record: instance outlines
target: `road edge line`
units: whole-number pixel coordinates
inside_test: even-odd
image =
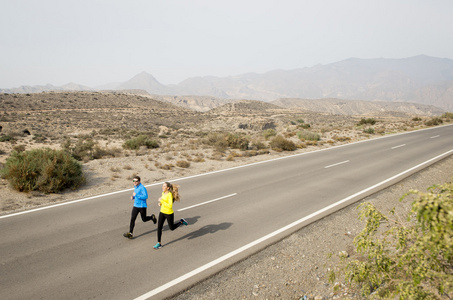
[[[376,188],[394,180],[421,167],[422,166],[445,157],[453,153],[453,149],[428,160],[402,172],[365,189],[332,204],[294,222],[289,224],[284,227],[239,248],[194,270],[171,281],[134,299],[135,300],[145,300],[164,291],[173,286],[182,282],[187,279],[200,273],[232,257],[257,245],[262,242],[267,240],[293,227],[311,219],[356,197],[366,193]]]

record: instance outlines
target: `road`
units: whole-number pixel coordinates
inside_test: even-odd
[[[191,285],[322,217],[388,186],[453,153],[453,125],[425,129],[291,156],[215,172],[172,180],[181,186],[182,201],[175,204],[175,219],[185,218],[190,224],[173,231],[163,228],[163,249],[155,250],[151,247],[156,243],[156,226],[151,222],[143,223],[138,217],[133,240],[125,239],[122,235],[128,228],[131,207],[130,190],[114,192],[110,194],[0,217],[0,265],[0,299],[163,299]],[[160,196],[162,182],[147,186],[150,210],[157,214],[151,202]]]

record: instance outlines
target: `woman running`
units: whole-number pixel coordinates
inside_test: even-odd
[[[155,249],[160,249],[162,246],[161,241],[162,231],[165,220],[167,220],[170,230],[174,230],[182,225],[189,225],[185,219],[180,219],[178,222],[174,223],[174,216],[173,205],[174,201],[180,201],[180,196],[178,190],[178,185],[173,185],[169,182],[165,182],[162,187],[162,195],[159,199],[158,205],[161,207],[158,220],[158,232],[157,230],[158,237],[158,241],[154,248]]]

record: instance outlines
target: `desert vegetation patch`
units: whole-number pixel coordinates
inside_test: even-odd
[[[117,182],[131,178],[137,173],[146,172],[148,182],[186,174],[224,168],[232,164],[246,163],[252,159],[268,159],[273,156],[298,151],[309,151],[389,134],[429,127],[452,122],[452,113],[434,117],[395,114],[391,112],[357,116],[315,112],[292,107],[287,108],[264,102],[247,100],[233,101],[208,110],[192,109],[161,100],[157,100],[145,95],[137,95],[118,92],[47,92],[32,94],[0,94],[0,168],[4,168],[9,158],[29,157],[34,149],[47,149],[68,155],[83,166],[84,176],[92,178],[102,172],[100,182]],[[11,188],[11,184],[1,184],[4,189]],[[203,99],[203,103],[209,106],[208,99]]]

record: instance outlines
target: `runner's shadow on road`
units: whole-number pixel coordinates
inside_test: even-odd
[[[213,224],[204,226],[196,231],[190,233],[175,240],[169,242],[164,245],[168,245],[185,239],[194,239],[209,234],[213,234],[221,230],[226,230],[231,227],[233,223],[224,222],[224,223],[217,224]],[[190,227],[190,222],[188,227]],[[176,229],[177,230],[180,228]]]
[[[155,224],[153,229],[142,233],[138,235],[134,236],[134,239],[144,236],[145,236],[154,232],[156,232],[156,236],[157,234],[157,224]],[[195,224],[198,220],[201,217],[199,216],[195,216],[197,217],[185,218],[189,225],[189,226]],[[170,230],[167,221],[164,223],[163,232],[164,233]],[[149,223],[153,224],[152,221],[149,221],[144,224],[147,224]],[[139,222],[137,218],[137,222],[136,225]],[[158,217],[158,216],[159,215],[155,216]],[[185,226],[180,226],[183,227]],[[177,230],[180,228],[176,229]]]

